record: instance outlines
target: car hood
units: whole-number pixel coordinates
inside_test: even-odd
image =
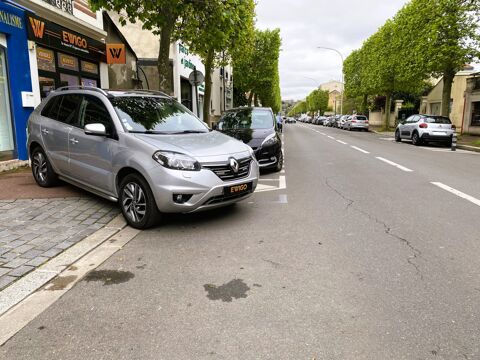
[[[260,146],[260,145],[266,137],[274,132],[273,128],[271,129],[232,129],[222,130],[223,133],[242,141],[247,144],[253,148]]]
[[[230,155],[250,151],[248,146],[239,141],[217,131],[213,131],[208,133],[190,134],[165,135],[153,134],[135,134],[135,137],[153,146],[159,150],[172,151],[186,154],[196,158],[201,158],[214,157],[224,155]]]

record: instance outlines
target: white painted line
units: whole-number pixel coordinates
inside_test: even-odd
[[[480,200],[476,198],[462,192],[442,183],[438,182],[432,182],[430,183],[457,196],[469,201],[478,206],[480,206]]]
[[[352,146],[350,147],[365,154],[369,154],[371,153],[367,151],[355,146]]]
[[[328,136],[328,138],[335,140],[335,138],[331,136]]]
[[[286,177],[284,176],[280,176],[279,179],[279,189],[286,189],[287,185],[286,187]]]
[[[394,138],[380,138],[380,140],[389,141],[393,141],[396,139]]]
[[[0,346],[2,345],[35,318],[53,304],[86,275],[90,271],[96,268],[104,262],[136,236],[141,231],[128,227],[122,230],[105,241],[97,247],[60,273],[58,277],[37,292],[35,292],[12,308],[0,317]]]
[[[326,134],[322,132],[319,132],[321,135],[326,136]]]
[[[414,171],[410,169],[396,163],[384,158],[380,157],[376,157],[377,159],[395,167],[403,171],[408,172],[412,172]]]
[[[343,141],[339,140],[335,140],[338,142],[344,145],[347,145],[347,143]]]

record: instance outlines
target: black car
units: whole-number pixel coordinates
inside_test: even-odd
[[[242,141],[247,144],[254,150],[256,158],[261,169],[271,169],[279,172],[283,166],[283,160],[282,143],[277,123],[274,115],[271,109],[258,107],[250,108],[242,107],[229,110],[223,114],[218,122],[214,127],[214,129],[224,133]]]

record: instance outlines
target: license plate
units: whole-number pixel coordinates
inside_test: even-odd
[[[250,182],[248,183],[240,184],[236,185],[228,186],[224,188],[224,195],[227,196],[233,196],[241,194],[250,192],[253,188],[253,184],[254,183]]]
[[[434,131],[433,134],[436,135],[446,135],[446,132],[442,131]]]

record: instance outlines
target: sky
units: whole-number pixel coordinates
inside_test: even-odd
[[[346,58],[352,50],[362,47],[363,42],[408,2],[407,0],[258,0],[257,9],[257,28],[266,29],[280,28],[282,40],[282,50],[280,56],[280,75],[282,96],[283,100],[298,100],[303,99],[320,84],[332,80],[341,80],[342,64],[340,56],[332,51],[317,49],[318,46],[335,48]]]

